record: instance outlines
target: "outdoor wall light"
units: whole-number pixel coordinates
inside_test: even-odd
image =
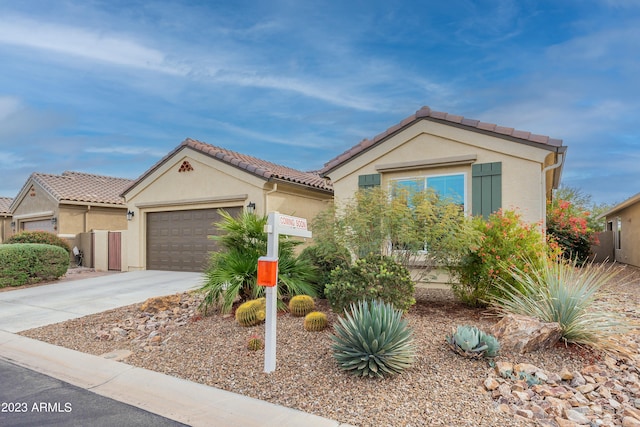
[[[11,221],[10,225],[12,229],[15,229],[16,225],[16,222],[15,221]]]
[[[127,220],[130,221],[134,218],[134,214],[135,215],[133,211],[128,211],[127,214]]]
[[[52,217],[51,220],[51,224],[54,226],[56,226],[57,222],[57,217]]]
[[[248,213],[254,213],[256,206],[257,205],[253,202],[249,202],[247,206],[246,207]]]

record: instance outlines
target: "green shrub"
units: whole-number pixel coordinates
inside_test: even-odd
[[[300,259],[306,259],[317,268],[318,272],[316,287],[320,296],[324,298],[324,291],[325,287],[330,281],[330,277],[331,271],[338,267],[344,268],[349,266],[351,259],[349,252],[345,247],[337,245],[332,242],[326,242],[319,238],[319,243],[306,247],[300,255]]]
[[[543,263],[527,271],[515,266],[505,267],[513,277],[517,285],[505,281],[501,286],[503,295],[494,299],[493,304],[500,312],[506,314],[511,313],[524,315],[537,318],[544,322],[557,322],[561,326],[563,339],[567,342],[605,349],[612,349],[611,336],[627,331],[628,326],[623,317],[604,305],[600,305],[596,299],[601,288],[620,272],[611,265],[588,263],[578,268],[576,260],[568,261],[557,258]]]
[[[57,279],[65,274],[69,266],[69,255],[65,250],[57,246],[33,243],[18,243],[7,245],[0,245],[0,288],[8,286],[19,286]]]
[[[50,232],[42,231],[23,231],[8,238],[5,243],[9,244],[22,243],[37,243],[53,245],[63,248],[69,254],[71,253],[71,249],[67,241]]]
[[[535,225],[523,223],[520,215],[512,211],[499,211],[489,216],[486,221],[481,217],[473,218],[473,226],[480,234],[480,238],[477,244],[472,245],[458,264],[449,267],[452,289],[455,295],[463,302],[471,306],[483,306],[487,304],[496,296],[500,295],[501,289],[498,285],[505,281],[517,287],[517,283],[503,265],[517,267],[525,271],[529,268],[528,263],[538,264],[541,258],[546,255],[547,248],[542,235]]]
[[[325,287],[325,294],[334,312],[341,313],[350,305],[360,300],[369,300],[380,299],[405,312],[415,303],[414,292],[415,285],[407,269],[389,257],[370,254],[365,258],[357,259],[352,267],[344,268],[338,267],[331,274],[331,282]]]
[[[582,211],[570,202],[563,200],[555,199],[547,205],[547,236],[558,244],[561,248],[563,257],[567,259],[576,259],[581,262],[587,261],[591,253],[591,245],[598,241],[593,231],[588,225],[589,212]]]
[[[377,300],[371,302],[363,301],[351,305],[350,312],[345,312],[345,317],[338,318],[338,323],[334,325],[335,335],[331,336],[333,343],[333,355],[341,369],[357,376],[366,377],[382,377],[399,373],[413,364],[415,355],[415,349],[412,330],[408,328],[406,320],[402,320],[402,312],[396,309],[390,304]]]

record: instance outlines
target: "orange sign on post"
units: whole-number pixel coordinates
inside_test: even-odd
[[[269,257],[263,256],[258,259],[257,284],[259,286],[272,287],[276,286],[277,282],[278,262],[278,257]]]

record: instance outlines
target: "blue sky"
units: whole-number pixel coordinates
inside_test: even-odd
[[[370,138],[418,110],[421,106],[562,139],[568,150],[562,184],[580,189],[598,202],[617,203],[640,191],[640,0],[551,0],[348,1],[258,0],[249,1],[23,0],[0,2],[0,196],[14,197],[32,172],[59,173],[69,170],[135,178],[188,137],[303,170],[314,170],[364,138]]]

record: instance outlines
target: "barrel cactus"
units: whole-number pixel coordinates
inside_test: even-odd
[[[313,311],[305,316],[304,323],[304,329],[307,331],[320,331],[325,329],[327,325],[327,318],[325,314],[317,311]]]
[[[240,305],[236,310],[235,317],[237,322],[242,326],[254,326],[264,321],[266,314],[265,302],[261,299],[257,299],[248,301]]]
[[[247,343],[247,346],[248,350],[255,351],[260,350],[264,348],[264,343],[262,339],[255,335],[250,337]]]
[[[493,358],[498,354],[500,347],[498,340],[492,335],[488,334],[481,330],[473,326],[468,326],[460,326],[452,330],[452,335],[447,335],[446,340],[450,348],[455,352],[463,356],[476,359],[481,358]]]
[[[289,309],[290,313],[294,316],[299,317],[305,316],[313,310],[315,306],[313,298],[307,295],[297,295],[292,297],[289,303]]]
[[[413,332],[407,325],[406,320],[402,319],[402,311],[396,309],[390,304],[379,300],[369,301],[360,301],[356,304],[351,304],[350,311],[345,310],[345,317],[338,318],[338,323],[334,324],[335,335],[331,337],[333,342],[332,347],[334,357],[342,369],[357,376],[366,377],[382,377],[399,373],[413,364],[415,356],[415,346],[413,340]]]

